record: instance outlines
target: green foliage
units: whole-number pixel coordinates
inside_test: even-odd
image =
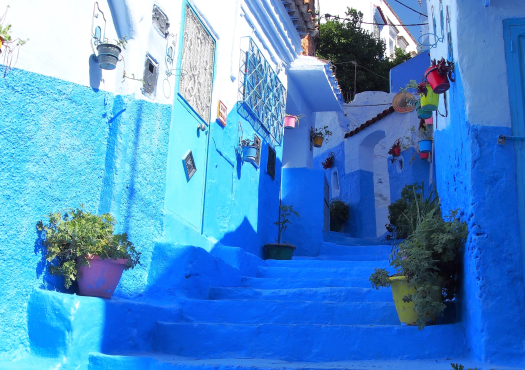
[[[395,53],[388,58],[384,57],[386,46],[383,40],[374,38],[371,33],[361,28],[361,23],[363,19],[363,14],[354,9],[348,8],[346,15],[349,20],[329,18],[326,23],[320,25],[320,31],[319,44],[317,50],[317,56],[322,58],[331,60],[337,68],[336,74],[345,102],[349,101],[354,93],[365,91],[382,91],[389,92],[389,72],[391,68],[411,58],[410,54],[396,48]],[[355,61],[364,68],[357,67],[357,91],[353,92],[354,84],[355,67],[350,61]]]
[[[9,24],[4,27],[0,24],[0,36],[6,41],[11,41],[11,34],[10,36],[11,30],[11,25]]]
[[[451,363],[451,367],[455,370],[464,370],[464,366],[460,364],[455,364]]]
[[[299,217],[299,214],[295,211],[293,209],[293,205],[287,206],[283,204],[281,204],[279,208],[279,217],[278,221],[274,222],[278,227],[278,236],[277,243],[281,243],[281,237],[282,231],[286,230],[288,225],[288,224],[292,224],[288,218],[292,213]]]
[[[369,278],[369,280],[371,283],[372,287],[378,290],[380,286],[381,287],[388,287],[390,286],[389,273],[385,269],[381,269],[375,268],[375,270]]]
[[[389,220],[390,224],[386,225],[387,230],[391,233],[398,239],[404,239],[414,232],[417,226],[422,221],[427,213],[434,212],[439,216],[439,198],[436,189],[432,190],[429,195],[425,198],[424,189],[424,182],[420,185],[416,183],[411,185],[406,185],[402,190],[400,199],[388,206],[389,212]]]
[[[43,244],[47,248],[46,261],[56,263],[50,266],[50,270],[53,275],[64,276],[64,284],[67,289],[77,277],[77,263],[89,265],[88,256],[96,255],[102,258],[119,259],[127,259],[126,269],[132,268],[140,263],[140,252],[136,251],[134,246],[128,239],[126,233],[120,234],[114,234],[114,226],[116,222],[111,214],[95,215],[85,211],[82,206],[76,209],[70,209],[63,213],[59,212],[49,214],[47,224],[40,220],[37,224],[37,230],[43,231]]]
[[[350,218],[349,209],[350,211],[349,205],[343,201],[338,199],[336,199],[331,201],[330,206],[330,230],[335,231],[340,231],[342,224]]]

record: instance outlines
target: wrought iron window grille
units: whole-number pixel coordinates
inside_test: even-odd
[[[270,135],[271,141],[280,145],[282,141],[284,126],[286,91],[279,78],[253,40],[250,37],[247,51],[241,51],[241,59],[239,75],[239,100],[256,119],[265,131]]]
[[[153,5],[152,17],[152,21],[154,26],[159,31],[162,36],[166,38],[169,34],[168,30],[170,26],[170,24],[169,20],[167,16],[157,5]]]

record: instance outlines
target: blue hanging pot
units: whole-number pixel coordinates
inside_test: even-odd
[[[243,161],[245,162],[249,162],[255,164],[255,160],[257,153],[257,147],[251,146],[244,146],[242,150],[243,152]]]
[[[419,149],[421,153],[427,153],[431,152],[432,146],[432,141],[430,140],[422,140],[420,141],[419,142]]]

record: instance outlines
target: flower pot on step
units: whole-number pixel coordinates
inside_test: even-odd
[[[112,70],[116,68],[116,64],[117,64],[121,50],[117,45],[105,43],[106,44],[101,44],[97,46],[98,55],[97,57],[100,68],[108,70]]]
[[[432,146],[432,141],[430,140],[422,140],[420,141],[419,142],[419,149],[421,153],[427,153],[431,152]]]
[[[313,137],[314,147],[318,148],[322,147],[323,142],[324,138],[320,136]]]
[[[297,121],[297,117],[293,116],[285,116],[284,121],[284,128],[289,129],[294,129],[296,125]]]
[[[255,159],[257,154],[257,147],[253,146],[244,146],[242,150],[243,150],[243,161],[253,163],[255,163]]]
[[[447,75],[440,75],[437,70],[437,66],[430,66],[426,71],[424,75],[431,86],[434,93],[441,94],[445,92],[450,88],[450,84]]]
[[[88,258],[90,265],[78,265],[78,278],[79,294],[83,296],[89,296],[107,298],[111,298],[111,297],[117,286],[127,262],[127,259],[103,259],[100,257],[95,255]]]
[[[264,250],[265,259],[284,260],[291,260],[296,247],[290,244],[276,243],[268,243],[270,244],[265,244],[263,248]]]

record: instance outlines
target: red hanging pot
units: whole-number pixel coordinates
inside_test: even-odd
[[[393,147],[392,149],[393,153],[393,157],[397,157],[400,156],[401,148],[399,147]]]
[[[423,159],[428,159],[429,157],[429,152],[420,152],[419,155],[420,153],[420,158]]]
[[[437,94],[441,94],[445,92],[450,88],[450,84],[447,75],[440,75],[437,70],[437,66],[432,66],[427,69],[425,73],[425,77],[432,88],[433,92]]]

